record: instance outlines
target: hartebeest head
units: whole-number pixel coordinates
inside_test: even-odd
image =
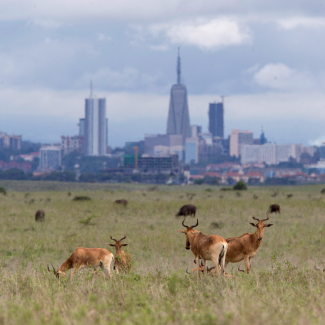
[[[54,275],[55,275],[59,280],[60,276],[65,276],[65,272],[58,270],[57,271],[51,263],[52,266]],[[49,267],[49,265],[47,265],[47,268],[50,273],[51,271]]]
[[[109,245],[114,247],[116,248],[116,252],[120,251],[121,250],[123,246],[127,246],[128,244],[121,243],[121,241],[125,239],[126,237],[126,235],[123,236],[125,237],[123,237],[119,240],[117,240],[113,238],[112,237],[111,235],[110,238],[115,241],[115,244],[109,244]]]
[[[264,228],[266,227],[270,227],[274,224],[264,224],[264,221],[266,221],[270,218],[269,217],[267,213],[267,217],[268,218],[259,220],[261,219],[256,218],[253,216],[252,218],[257,221],[259,221],[255,224],[256,223],[249,223],[253,226],[257,228],[256,232],[258,236],[258,241],[261,241],[263,238]]]
[[[194,233],[194,232],[193,228],[198,226],[198,220],[197,218],[197,223],[195,225],[191,226],[187,226],[184,224],[185,218],[182,223],[182,225],[187,229],[185,230],[178,230],[178,232],[184,233],[186,236],[186,249],[188,249],[188,251],[191,247],[190,241],[189,239],[189,235],[193,235]]]

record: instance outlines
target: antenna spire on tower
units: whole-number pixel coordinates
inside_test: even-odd
[[[181,84],[181,62],[180,53],[180,49],[178,46],[178,52],[177,67],[177,84]]]
[[[92,98],[93,89],[92,80],[90,82],[90,98]]]

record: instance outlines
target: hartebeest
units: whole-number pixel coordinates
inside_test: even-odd
[[[225,239],[220,236],[216,235],[205,235],[198,231],[194,231],[193,228],[198,226],[198,218],[196,224],[192,226],[187,226],[184,224],[185,218],[182,223],[186,230],[177,230],[186,235],[186,249],[191,249],[191,250],[195,257],[196,263],[199,266],[199,260],[201,257],[204,261],[204,273],[207,273],[207,260],[212,260],[215,266],[215,270],[218,271],[220,266],[222,274],[224,274],[225,264],[225,258],[227,250],[228,245]],[[197,271],[199,277],[200,273],[198,266]]]
[[[74,274],[82,267],[94,267],[94,275],[96,272],[96,270],[99,266],[106,275],[111,277],[111,270],[110,266],[112,261],[114,258],[113,254],[107,250],[102,248],[89,248],[77,247],[72,254],[61,266],[57,271],[52,264],[53,272],[58,279],[61,275],[64,276],[69,269],[74,269],[71,275],[72,278]],[[47,265],[48,271],[50,271],[49,265]]]
[[[128,244],[121,243],[121,241],[125,239],[126,235],[119,240],[114,239],[110,236],[111,239],[115,241],[115,244],[108,244],[111,246],[115,247],[116,251],[115,258],[115,268],[117,272],[118,273],[119,273],[119,269],[123,272],[129,272],[131,268],[132,264],[132,262],[130,254],[123,251],[122,248],[123,246],[127,246]]]
[[[253,216],[252,218],[259,222],[255,223],[249,223],[253,226],[257,228],[254,234],[247,233],[239,237],[227,238],[228,248],[226,256],[225,267],[226,268],[229,262],[232,263],[237,263],[244,260],[245,264],[246,271],[249,275],[250,267],[250,260],[255,256],[262,241],[265,227],[270,227],[274,224],[264,224],[264,221],[268,221],[269,217],[268,214],[266,219],[259,220]]]

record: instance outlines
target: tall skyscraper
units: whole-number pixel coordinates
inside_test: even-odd
[[[102,156],[106,154],[107,140],[107,130],[106,107],[106,99],[93,98],[92,93],[92,85],[91,87],[90,98],[85,100],[85,110],[84,133],[84,143],[85,155],[90,156]]]
[[[171,89],[170,96],[170,100],[168,116],[167,127],[167,134],[179,134],[183,136],[183,144],[185,144],[186,137],[191,137],[190,121],[187,97],[187,91],[186,86],[181,83],[181,61],[179,52],[178,51],[177,68],[177,84],[173,85]]]
[[[210,103],[209,106],[209,131],[213,136],[214,137],[220,137],[224,138],[224,111],[223,102],[218,102],[220,103]]]

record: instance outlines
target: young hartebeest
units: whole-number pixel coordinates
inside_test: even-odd
[[[215,266],[215,270],[218,271],[220,266],[222,274],[224,274],[225,264],[225,258],[227,250],[228,245],[225,239],[217,235],[205,235],[198,231],[194,231],[193,228],[198,226],[198,218],[196,225],[191,226],[187,226],[184,224],[185,218],[182,223],[186,230],[179,230],[177,231],[186,234],[186,249],[191,249],[191,250],[195,257],[196,263],[199,267],[199,260],[201,257],[204,261],[204,273],[207,273],[207,260],[212,260]],[[197,271],[197,275],[200,276],[200,269],[198,266]]]
[[[202,262],[201,263],[199,267],[199,271],[202,273],[204,273],[204,266]],[[208,268],[210,267],[207,267],[207,273],[209,273],[216,268],[214,267],[216,266],[211,266],[213,267]],[[197,273],[197,268],[194,268],[190,270],[194,271],[193,272]],[[187,269],[186,272],[186,273],[190,274],[190,271],[189,273]]]
[[[259,222],[255,223],[249,223],[253,226],[257,228],[254,234],[247,233],[239,237],[227,238],[228,248],[226,256],[225,267],[226,268],[229,262],[232,263],[237,263],[244,260],[247,274],[249,274],[250,268],[250,260],[255,256],[262,241],[265,227],[270,227],[274,224],[264,224],[264,221],[268,221],[269,217],[267,213],[267,218],[260,220],[253,216],[252,218]]]
[[[119,269],[123,272],[129,272],[131,268],[132,264],[132,262],[130,254],[123,251],[122,248],[123,246],[127,246],[128,244],[121,243],[121,241],[125,239],[126,235],[119,240],[114,239],[110,236],[111,239],[115,241],[115,244],[108,244],[116,248],[115,261],[115,268],[117,272],[118,273],[119,273]]]
[[[111,277],[111,270],[110,266],[113,259],[114,259],[114,255],[106,249],[100,248],[89,248],[77,247],[72,254],[61,266],[57,271],[52,264],[53,272],[58,279],[61,275],[64,276],[69,269],[74,269],[71,275],[71,277],[82,267],[94,267],[94,275],[96,272],[96,270],[99,266],[106,275]],[[47,265],[48,271],[50,271],[49,265]]]

